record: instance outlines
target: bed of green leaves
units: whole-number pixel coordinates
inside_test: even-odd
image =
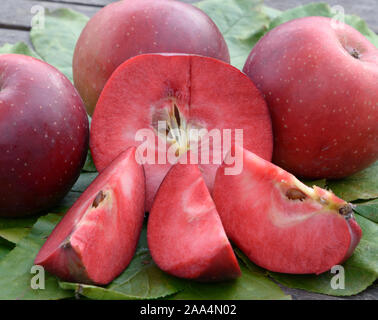
[[[344,264],[346,277],[345,282],[345,290],[333,290],[330,285],[331,273],[325,273],[321,275],[289,275],[269,272],[258,267],[248,260],[240,251],[236,249],[242,270],[242,277],[234,281],[214,284],[208,284],[186,281],[169,276],[157,268],[150,257],[147,246],[144,228],[135,257],[125,271],[108,286],[102,287],[61,282],[54,276],[46,275],[46,290],[32,290],[30,284],[33,260],[39,249],[63,214],[81,194],[97,174],[89,154],[88,158],[78,181],[66,197],[54,210],[38,218],[17,219],[0,219],[0,299],[58,299],[82,296],[95,299],[154,299],[158,298],[173,299],[291,299],[285,294],[277,283],[293,288],[331,295],[341,296],[358,294],[374,283],[378,276],[378,163],[363,171],[345,179],[337,181],[328,181],[324,180],[312,182],[321,186],[327,186],[344,199],[356,203],[356,217],[363,230],[363,237],[353,256]],[[334,16],[328,4],[316,3],[299,7],[283,12],[264,6],[261,0],[204,0],[195,4],[207,13],[219,27],[229,46],[232,64],[240,69],[252,47],[268,30],[286,21],[303,16]],[[72,69],[71,64],[74,47],[78,37],[88,18],[79,13],[70,10],[62,9],[52,12],[46,12],[45,29],[31,29],[30,36],[33,48],[24,43],[7,44],[0,48],[0,53],[21,53],[39,58],[57,67],[72,81]],[[356,28],[367,37],[378,47],[378,37],[358,16],[346,16],[345,21]]]

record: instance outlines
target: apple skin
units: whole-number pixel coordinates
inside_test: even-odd
[[[99,96],[106,82],[114,71],[121,63],[134,56],[145,53],[189,53],[212,57],[229,63],[230,59],[228,50],[225,40],[217,27],[205,13],[189,4],[171,0],[128,0],[110,4],[98,12],[88,23],[81,34],[75,49],[73,61],[73,75],[75,85],[84,101],[88,113],[92,115]]]
[[[81,99],[70,81],[59,71],[46,63],[34,58],[22,55],[12,54],[0,55],[0,216],[5,217],[24,216],[34,214],[51,207],[64,197],[77,179],[79,175],[87,154],[89,131],[88,119]]]
[[[264,36],[253,49],[246,62],[243,70],[252,80],[265,96],[272,118],[274,137],[274,145],[273,162],[294,174],[306,178],[314,179],[323,178],[340,178],[348,176],[367,167],[378,159],[378,50],[360,33],[348,25],[340,24],[338,29],[333,29],[332,19],[321,17],[309,17],[291,21],[277,27]]]

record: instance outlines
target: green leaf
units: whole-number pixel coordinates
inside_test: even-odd
[[[0,260],[6,256],[15,246],[14,244],[6,240],[7,239],[0,238]]]
[[[84,173],[85,172],[97,172],[97,170],[94,164],[90,150],[88,150],[87,158],[83,168]]]
[[[378,161],[368,168],[344,179],[331,181],[327,181],[327,186],[338,196],[343,199],[347,201],[352,201],[360,199],[373,199],[378,197]]]
[[[45,61],[54,66],[67,76],[72,82],[72,61],[74,49],[78,38],[82,30],[86,24],[89,18],[79,13],[69,9],[59,9],[52,12],[45,10],[45,28],[33,27],[30,33],[32,43],[38,53]]]
[[[7,229],[0,229],[0,237],[1,237],[13,243],[17,243],[23,238],[30,232],[30,228],[9,228]]]
[[[71,191],[76,192],[80,192],[80,193],[84,192],[87,188],[93,181],[98,175],[97,171],[96,173],[90,172],[91,173],[85,172],[85,173],[81,173],[81,174],[76,182],[72,188]]]
[[[145,225],[142,230],[135,256],[124,272],[109,285],[105,287],[101,287],[93,285],[87,285],[76,283],[60,282],[61,288],[73,290],[77,293],[91,299],[103,299],[107,300],[114,299],[121,299],[125,300],[136,299],[153,299],[165,297],[173,294],[183,289],[185,282],[182,280],[171,276],[163,272],[156,266],[151,257],[147,248],[147,230]]]
[[[186,289],[171,297],[170,299],[179,300],[248,300],[260,300],[267,299],[271,300],[284,299],[286,300],[292,298],[284,293],[278,285],[277,285],[267,277],[260,273],[251,271],[241,263],[242,276],[235,280],[216,283],[201,283],[192,281],[188,283]]]
[[[210,16],[220,30],[224,37],[230,50],[231,64],[240,69],[242,68],[252,48],[259,38],[267,29],[269,22],[268,16],[263,12],[262,0],[225,0],[221,1],[215,0],[204,0],[194,4]]]
[[[346,261],[343,266],[345,269],[345,289],[332,289],[331,284],[331,280],[335,275],[330,272],[326,272],[320,275],[296,275],[268,272],[272,277],[280,283],[288,287],[293,288],[301,289],[313,292],[337,296],[348,296],[358,294],[374,283],[378,276],[378,225],[356,214],[356,218],[363,231],[363,236],[360,243],[351,258]]]
[[[359,203],[355,209],[354,210],[354,211],[368,219],[377,223],[378,223],[378,199],[374,199],[376,200],[368,201],[363,203]]]
[[[281,14],[276,17],[269,25],[269,29],[272,29],[277,26],[288,21],[298,18],[306,17],[311,16],[318,16],[333,17],[338,18],[337,13],[332,11],[331,7],[326,3],[311,3],[306,5],[296,7],[292,9],[285,11]],[[345,23],[353,27],[362,33],[366,37],[378,48],[378,36],[367,26],[366,22],[359,17],[354,15],[344,15]]]
[[[36,58],[41,59],[39,55],[35,52],[26,44],[22,42],[18,42],[18,43],[11,45],[13,44],[5,44],[1,47],[0,48],[0,54],[7,54],[11,53],[16,54],[21,54],[31,56]]]
[[[269,7],[264,5],[262,8],[262,12],[266,15],[267,15],[270,20],[272,20],[276,18],[277,17],[282,14],[282,11],[274,8]]]
[[[0,229],[19,228],[29,228],[33,226],[37,220],[37,218],[35,217],[31,217],[29,218],[0,218]]]
[[[46,239],[60,219],[59,215],[50,214],[39,219],[28,235],[19,242],[14,249],[7,254],[0,262],[0,299],[11,300],[16,299],[20,300],[39,299],[60,299],[74,296],[73,292],[62,290],[59,286],[56,278],[46,273],[45,276],[45,289],[32,290],[31,285],[31,280],[34,275],[30,271],[34,263],[34,259],[40,248]]]
[[[311,3],[309,4],[300,6],[284,11],[282,14],[277,16],[269,25],[269,29],[272,29],[283,23],[299,18],[311,16],[323,16],[330,17],[332,16],[331,9],[329,5],[325,3]]]

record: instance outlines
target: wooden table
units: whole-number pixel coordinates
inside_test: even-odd
[[[31,45],[29,37],[30,24],[33,15],[30,10],[34,6],[39,5],[51,10],[64,7],[73,9],[91,17],[102,7],[114,1],[115,0],[48,0],[44,1],[32,0],[0,0],[0,46],[6,43],[15,43],[19,41],[23,41]],[[377,0],[325,0],[331,5],[339,5],[343,6],[347,14],[356,14],[362,17],[374,31],[378,33],[378,4]],[[295,299],[303,300],[304,299],[325,299],[329,300],[338,299],[345,299],[360,300],[373,299],[378,300],[378,286],[376,281],[376,284],[357,296],[347,297],[343,298],[339,297],[334,297],[306,292],[302,290],[291,289],[283,287],[284,291],[289,294]],[[324,1],[304,0],[265,0],[265,4],[278,9],[285,10],[303,4],[314,2],[322,2]],[[183,0],[186,2],[194,2],[197,0]]]

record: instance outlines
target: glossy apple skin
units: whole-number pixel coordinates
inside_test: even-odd
[[[34,214],[51,207],[64,197],[77,179],[86,157],[88,144],[88,119],[82,101],[77,92],[69,80],[55,68],[37,59],[23,55],[9,54],[0,56],[0,216],[9,217],[24,216]]]
[[[81,34],[75,49],[73,61],[73,69],[74,83],[85,103],[88,113],[92,114],[99,96],[106,82],[115,69],[123,62],[131,57],[144,53],[158,53],[162,52],[175,53],[190,53],[212,57],[228,62],[230,61],[228,49],[224,39],[217,27],[205,13],[189,4],[171,0],[128,0],[110,4],[98,12],[88,23]]]
[[[365,168],[378,159],[378,50],[362,35],[350,26],[341,24],[339,29],[333,29],[331,19],[322,17],[310,17],[291,21],[275,28],[262,38],[254,48],[247,60],[243,70],[254,82],[264,95],[271,113],[274,135],[274,146],[273,162],[296,175],[310,179],[325,178],[342,178]],[[354,48],[359,54],[359,59],[352,56]]]
[[[224,173],[228,166],[225,162],[218,168],[213,191],[213,198],[227,235],[231,241],[245,253],[251,261],[268,270],[276,272],[296,274],[320,274],[345,261],[352,255],[362,236],[362,231],[354,218],[351,206],[331,192],[318,187],[310,188],[299,181],[293,175],[273,164],[244,149],[241,153],[243,157],[243,171],[238,175],[228,175]],[[293,198],[293,191],[298,192],[301,198]],[[349,214],[342,214],[342,211],[347,208]]]

